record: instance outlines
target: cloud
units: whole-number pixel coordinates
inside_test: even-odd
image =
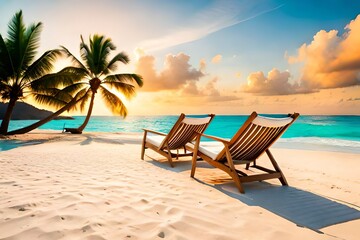
[[[288,59],[289,63],[303,62],[304,66],[302,70],[302,75],[300,81],[301,86],[309,91],[330,88],[338,88],[352,86],[360,84],[360,15],[358,15],[356,19],[350,22],[345,28],[345,32],[339,36],[337,30],[326,31],[322,30],[317,33],[310,44],[303,44],[298,50],[297,56],[290,56]]]
[[[311,93],[316,92],[322,89],[339,88],[360,85],[360,14],[356,19],[350,22],[345,28],[346,31],[339,37],[337,29],[329,31],[321,30],[315,34],[311,43],[309,44],[304,43],[298,50],[296,56],[287,56],[289,64],[302,63],[303,67],[301,71],[301,75],[297,82],[292,82],[290,78],[290,73],[286,72],[281,72],[275,68],[269,72],[267,77],[261,72],[251,73],[248,77],[248,82],[244,89],[246,92],[253,93],[260,95],[281,95],[303,93]]]
[[[143,51],[137,50],[139,58],[136,64],[135,72],[143,77],[144,81],[144,86],[138,91],[153,92],[167,90],[167,96],[171,96],[173,102],[181,101],[184,102],[188,102],[191,98],[191,102],[195,101],[200,102],[212,102],[237,100],[241,98],[234,96],[225,96],[221,94],[216,85],[219,80],[217,77],[213,77],[199,88],[198,84],[201,78],[205,76],[204,71],[207,65],[205,60],[201,58],[199,65],[199,69],[194,68],[193,66],[189,64],[190,57],[182,52],[176,55],[168,54],[165,59],[164,66],[160,72],[155,69],[155,57],[150,55],[144,55]],[[171,100],[164,100],[161,96],[157,101],[168,102]]]
[[[201,59],[200,62],[200,67],[199,68],[201,72],[205,72],[206,66],[207,66],[206,61],[205,59]]]
[[[213,63],[219,63],[222,59],[222,55],[218,54],[219,55],[214,56],[211,61]]]
[[[244,91],[249,93],[253,93],[259,95],[285,95],[297,93],[301,93],[301,88],[297,83],[293,84],[289,83],[290,77],[290,73],[286,71],[282,72],[274,68],[265,76],[262,71],[252,73],[248,76],[247,81],[248,81],[246,86],[244,86]]]
[[[141,56],[136,64],[136,68],[135,72],[139,74],[143,77],[144,81],[144,85],[141,91],[156,91],[176,89],[181,88],[189,82],[198,81],[200,77],[204,76],[203,72],[194,68],[189,64],[190,56],[183,53],[178,53],[180,54],[174,55],[168,54],[165,59],[163,71],[162,69],[158,74],[155,68],[155,58],[152,56]]]
[[[200,88],[198,87],[196,82],[189,82],[181,91],[181,96],[186,97],[193,97],[202,98],[207,102],[231,101],[240,99],[239,97],[233,96],[222,95],[218,89],[216,87],[216,83],[218,82],[218,78],[214,77],[206,83],[204,87]]]
[[[275,5],[266,0],[257,0],[259,1],[245,0],[241,1],[235,0],[229,0],[225,1],[217,1],[209,7],[204,9],[196,14],[192,19],[187,19],[189,23],[187,26],[179,27],[174,29],[168,34],[155,39],[151,39],[144,41],[139,45],[147,51],[155,51],[190,42],[203,38],[210,34],[240,23],[245,22],[269,12],[274,11],[283,6],[284,5]]]
[[[184,87],[182,90],[182,95],[185,96],[199,95],[200,93],[196,84],[196,82],[192,81],[190,82],[185,86]]]

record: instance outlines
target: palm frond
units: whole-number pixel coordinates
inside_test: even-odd
[[[118,74],[110,75],[105,78],[104,78],[103,82],[114,82],[131,83],[136,82],[139,87],[143,86],[143,80],[141,76],[137,74],[121,73],[123,74]]]
[[[80,90],[81,89],[86,89],[86,91],[89,86],[90,85],[86,82],[78,82],[80,83],[76,83],[68,86],[62,89],[62,91],[64,91],[69,94],[73,96],[73,95],[78,93]]]
[[[128,56],[125,52],[120,52],[122,53],[117,54],[108,64],[106,68],[105,68],[103,72],[104,74],[108,74],[110,70],[112,72],[117,70],[117,66],[116,63],[120,61],[121,62],[125,64],[127,64],[131,61],[130,60]]]
[[[14,71],[15,73],[11,59],[11,57],[6,44],[1,34],[0,35],[0,60],[1,58],[0,65],[0,79],[6,79],[12,76],[14,76]]]
[[[54,61],[61,55],[61,50],[59,49],[53,49],[55,50],[50,50],[45,52],[42,56],[29,66],[24,74],[24,80],[26,81],[30,81],[37,78],[49,73],[52,70]]]
[[[60,100],[68,103],[69,102],[73,99],[73,94],[68,91],[65,89],[52,88],[48,88],[46,89],[42,89],[38,91],[34,92],[32,92],[33,95],[37,95],[38,94],[43,95],[47,95],[52,96]]]
[[[42,26],[42,23],[32,24],[27,29],[23,21],[22,11],[18,11],[13,17],[8,25],[8,37],[6,41],[5,41],[8,48],[9,53],[11,57],[14,71],[17,75],[16,79],[20,81],[20,76],[32,62],[36,55],[36,51],[39,46],[40,38],[40,34]]]
[[[12,90],[11,85],[10,86],[7,82],[1,81],[0,82],[0,94],[1,98],[3,101],[11,99],[10,98],[11,90],[11,88]]]
[[[37,49],[39,48],[40,42],[40,35],[42,28],[42,24],[41,22],[39,23],[30,25],[26,30],[25,32],[25,36],[24,40],[25,40],[24,44],[25,48],[23,53],[22,54],[21,63],[20,61],[21,70],[25,72],[29,65],[30,66],[34,59],[37,53]]]
[[[105,38],[105,36],[95,34],[93,37],[89,36],[89,45],[86,44],[81,35],[81,40],[80,49],[82,58],[86,63],[89,68],[94,73],[96,77],[98,77],[109,72],[108,66],[109,66],[108,58],[112,50],[116,49],[115,45],[112,42],[110,38]],[[122,58],[119,57],[117,58],[126,61],[126,57],[121,56]],[[110,67],[111,66],[115,63],[111,63]]]
[[[85,109],[87,103],[91,97],[91,93],[92,93],[90,89],[85,89],[81,90],[81,92],[82,96],[80,101],[79,104],[79,108],[82,113]]]
[[[105,88],[101,86],[99,87],[100,91],[106,105],[111,111],[114,114],[119,115],[125,118],[126,117],[128,112],[126,107],[119,97],[109,91]]]
[[[105,84],[111,87],[112,88],[114,88],[121,93],[128,99],[130,99],[134,96],[136,95],[135,87],[132,85],[127,83],[119,82],[103,82],[103,84]]]
[[[85,63],[86,67],[93,73],[96,73],[92,70],[94,70],[94,63],[91,51],[89,47],[84,41],[82,36],[81,34],[80,53],[81,57]]]
[[[23,21],[22,11],[20,9],[20,11],[16,13],[10,21],[8,25],[8,36],[6,40],[6,44],[13,63],[13,68],[14,74],[19,72],[19,69],[21,69],[21,63],[20,65],[21,60],[20,60],[25,47],[24,46],[23,41],[24,43],[24,37],[26,29],[26,28]]]
[[[78,109],[81,104],[81,102],[83,99],[89,97],[86,95],[90,95],[87,93],[89,93],[89,89],[84,88],[79,91],[78,91],[74,97],[75,100],[75,104],[71,106],[69,110],[67,111],[74,111],[78,110]]]
[[[75,57],[66,47],[62,46],[60,46],[63,52],[67,57],[68,58],[70,59],[73,65],[73,67],[82,68],[85,70],[88,70],[87,69],[82,63],[82,62]],[[88,73],[89,75],[89,72],[87,71]]]
[[[57,108],[60,108],[67,104],[67,103],[71,101],[72,97],[58,89],[54,88],[55,89],[47,89],[47,91],[33,93],[34,98],[37,103],[43,104]]]
[[[50,74],[45,75],[38,79],[31,82],[31,87],[34,91],[35,90],[43,88],[56,88],[60,86],[68,86],[84,79],[84,77],[88,75],[87,74],[86,69],[73,67],[65,67],[65,68],[56,73]]]

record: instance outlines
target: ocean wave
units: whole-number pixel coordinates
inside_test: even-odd
[[[281,143],[296,143],[307,144],[324,145],[338,147],[345,147],[356,148],[360,149],[360,141],[355,141],[339,139],[330,138],[310,137],[295,137],[293,138],[283,138],[279,139],[280,144]]]

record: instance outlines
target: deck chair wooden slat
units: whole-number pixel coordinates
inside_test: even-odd
[[[198,133],[204,133],[209,124],[215,116],[214,114],[210,114],[206,117],[198,118],[191,118],[187,117],[182,113],[168,134],[157,132],[152,130],[144,129],[144,135],[142,144],[141,157],[142,161],[144,158],[145,150],[149,148],[162,155],[166,157],[171,167],[174,167],[173,161],[173,157],[186,156],[192,156],[192,152],[187,153],[186,150],[185,145],[190,142],[195,141],[199,137]],[[184,149],[184,153],[179,154],[179,149]],[[150,136],[149,133],[156,135],[154,136]],[[176,153],[173,153],[172,150],[176,150]]]
[[[211,136],[206,135],[202,133],[198,133],[200,137],[196,141],[193,145],[187,143],[187,149],[194,152],[192,163],[191,177],[194,177],[196,168],[197,158],[200,157],[211,165],[224,171],[229,174],[234,181],[240,193],[245,193],[242,183],[246,182],[259,181],[275,178],[279,179],[282,185],[288,184],[283,173],[269,149],[276,141],[299,116],[298,113],[291,114],[286,118],[271,118],[259,116],[256,112],[253,112],[230,141]],[[256,160],[265,153],[266,153],[274,169],[259,166]],[[206,137],[215,140],[213,146],[217,145],[215,150],[210,147],[201,144],[201,137]],[[250,163],[253,163],[253,167],[264,173],[251,174],[245,171],[250,168]],[[246,164],[246,167],[243,171],[235,167],[240,164]],[[219,143],[224,147],[219,151]]]

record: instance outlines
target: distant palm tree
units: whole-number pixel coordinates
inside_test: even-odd
[[[20,9],[13,17],[8,26],[8,38],[4,40],[0,33],[0,96],[3,101],[9,101],[7,108],[0,127],[0,134],[7,134],[9,124],[14,107],[17,101],[21,100],[34,91],[33,82],[42,78],[52,70],[55,59],[61,54],[61,50],[58,49],[47,51],[39,58],[34,61],[39,46],[40,34],[42,26],[41,22],[33,24],[26,28],[23,19],[22,11]],[[57,79],[52,79],[54,87],[55,86],[61,83],[55,80]],[[39,90],[46,91],[39,83],[37,89]],[[59,80],[64,80],[64,78],[59,78]]]
[[[130,98],[135,95],[135,86],[130,83],[136,83],[140,88],[143,84],[142,77],[133,73],[128,73],[112,74],[117,68],[117,62],[121,62],[125,64],[129,63],[129,59],[126,53],[122,52],[117,54],[110,60],[109,59],[110,52],[117,49],[110,38],[105,38],[105,36],[95,34],[94,36],[89,38],[90,45],[86,44],[81,35],[80,51],[82,60],[84,61],[84,64],[80,61],[64,47],[62,47],[65,52],[71,59],[74,67],[71,70],[78,73],[78,75],[85,74],[84,81],[77,82],[76,87],[73,85],[72,91],[81,92],[81,99],[79,104],[80,110],[84,110],[86,104],[90,98],[90,102],[86,117],[82,125],[75,129],[71,129],[70,132],[77,133],[81,133],[88,123],[91,116],[94,103],[95,95],[99,91],[103,98],[105,103],[110,109],[112,113],[124,117],[127,115],[127,109],[122,100],[108,89],[105,86],[113,88],[123,94],[126,98]]]

